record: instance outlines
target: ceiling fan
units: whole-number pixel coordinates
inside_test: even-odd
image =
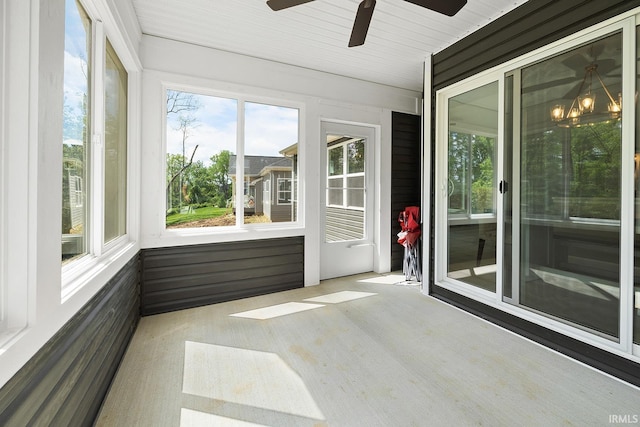
[[[364,44],[376,2],[376,0],[363,0],[359,5],[348,46],[352,47]],[[443,14],[449,16],[454,16],[467,2],[467,0],[404,0],[417,5]],[[272,10],[277,11],[306,3],[310,2],[315,0],[268,0],[267,4]]]

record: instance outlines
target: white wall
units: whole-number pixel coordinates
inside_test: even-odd
[[[320,135],[321,120],[334,120],[380,127],[379,150],[376,154],[376,171],[380,192],[376,198],[377,250],[376,271],[385,272],[390,270],[391,234],[390,190],[391,172],[391,111],[419,114],[420,93],[371,83],[259,59],[143,35],[140,52],[144,70],[143,79],[141,217],[141,244],[143,248],[300,235],[305,235],[305,286],[319,283],[320,211],[319,201],[321,189],[319,159],[324,151]],[[304,155],[301,166],[301,197],[304,201],[304,210],[298,213],[303,220],[303,226],[247,232],[222,233],[216,230],[199,230],[191,232],[164,230],[164,166],[165,158],[163,118],[163,84],[177,84],[182,86],[233,94],[244,94],[269,99],[286,101],[300,106],[301,151]]]

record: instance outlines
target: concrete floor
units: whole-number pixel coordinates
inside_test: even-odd
[[[364,426],[601,426],[640,416],[640,390],[420,293],[417,287],[393,285],[403,277],[367,274],[327,281],[313,287],[142,318],[97,421],[97,426]]]

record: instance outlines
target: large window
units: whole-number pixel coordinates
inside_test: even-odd
[[[63,290],[78,276],[71,271],[80,272],[75,266],[85,264],[72,262],[82,258],[86,255],[99,256],[127,233],[128,98],[128,74],[110,41],[106,38],[103,22],[92,20],[78,0],[66,0],[64,65],[62,197],[62,240]],[[67,289],[75,288],[77,283]]]
[[[257,223],[296,222],[296,211],[293,207],[296,197],[293,183],[298,174],[298,110],[294,108],[180,91],[169,89],[167,93],[166,228],[218,227]],[[270,191],[271,182],[278,184],[276,189]]]
[[[63,142],[62,249],[63,263],[86,253],[89,233],[88,220],[88,208],[89,194],[86,184],[90,169],[90,108],[91,102],[89,90],[92,72],[91,68],[92,22],[81,5],[77,1],[67,0],[65,12],[64,90]]]
[[[105,90],[105,143],[104,222],[104,241],[108,242],[125,234],[126,230],[127,164],[127,73],[109,42],[107,42],[106,57]]]

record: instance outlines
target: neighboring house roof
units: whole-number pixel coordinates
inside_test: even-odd
[[[257,177],[262,175],[270,170],[276,169],[283,170],[291,170],[292,166],[292,161],[290,158],[279,156],[258,156],[244,155],[245,163],[245,176]],[[229,158],[229,175],[236,175],[236,156],[232,154]]]
[[[281,154],[288,157],[291,157],[298,154],[298,143],[296,143],[278,152]]]

